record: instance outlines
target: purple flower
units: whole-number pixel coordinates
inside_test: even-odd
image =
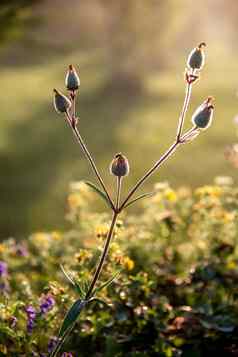
[[[73,357],[73,354],[69,352],[64,352],[61,357]]]
[[[36,317],[36,312],[35,308],[31,305],[27,306],[29,307],[26,307],[25,311],[26,311],[28,318],[33,319],[37,318]]]
[[[48,352],[51,353],[55,347],[58,341],[58,338],[57,337],[53,337],[49,340],[48,347]]]
[[[36,316],[36,312],[35,308],[31,305],[29,305],[25,310],[27,314],[28,321],[27,322],[27,330],[30,334],[31,333],[34,327],[35,323]]]
[[[30,333],[32,333],[35,323],[36,322],[32,319],[28,319],[27,324],[27,331]]]
[[[47,295],[42,298],[40,306],[40,310],[42,314],[45,314],[51,310],[55,304],[55,300],[54,299],[51,295]]]
[[[8,270],[7,263],[6,263],[2,261],[0,261],[0,277],[3,277],[7,275],[8,274]]]

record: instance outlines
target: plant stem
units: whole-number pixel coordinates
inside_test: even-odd
[[[186,88],[185,97],[183,106],[179,119],[179,121],[177,133],[177,141],[179,141],[182,133],[184,122],[185,117],[188,107],[191,95],[192,87],[192,83],[189,83],[188,81]]]
[[[66,113],[66,117],[67,121],[71,128],[75,136],[81,147],[83,152],[88,160],[91,166],[107,197],[113,211],[115,211],[115,207],[113,202],[110,196],[102,178],[93,159],[86,146],[77,128],[73,123],[69,113]]]
[[[97,267],[92,281],[91,283],[85,299],[88,300],[93,292],[95,286],[99,278],[105,260],[107,256],[110,244],[113,234],[114,229],[118,215],[119,213],[114,211],[113,216],[111,223],[110,228],[108,232],[107,238],[104,246],[103,251],[101,256]]]
[[[121,212],[127,203],[140,186],[166,161],[175,151],[181,143],[181,136],[184,122],[189,103],[191,96],[192,87],[192,83],[188,82],[187,83],[184,101],[181,113],[179,119],[176,139],[175,141],[169,148],[153,166],[145,174],[135,185],[131,190],[128,195],[119,208],[119,212]]]
[[[119,209],[120,201],[121,192],[122,178],[123,177],[119,176],[117,178],[117,190],[116,205],[116,210],[118,210]]]
[[[160,167],[173,153],[177,148],[180,144],[180,142],[176,141],[170,147],[163,155],[154,165],[151,169],[147,171],[145,175],[139,180],[131,190],[126,198],[121,205],[119,209],[119,212],[121,212],[125,206],[132,196],[143,183]]]

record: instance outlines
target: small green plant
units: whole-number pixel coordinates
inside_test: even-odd
[[[72,331],[81,312],[85,309],[93,302],[99,301],[97,296],[98,292],[111,284],[118,275],[118,271],[107,281],[98,285],[99,280],[108,252],[118,218],[125,209],[140,200],[151,196],[152,192],[133,197],[136,193],[143,185],[147,179],[152,176],[168,158],[182,145],[188,143],[198,136],[201,132],[209,127],[211,123],[214,109],[213,105],[211,104],[212,98],[208,97],[199,107],[192,116],[192,127],[184,133],[183,130],[185,118],[190,100],[193,85],[199,80],[199,75],[205,61],[205,56],[204,51],[205,43],[201,43],[197,48],[193,49],[188,58],[185,76],[186,89],[184,102],[181,113],[179,117],[177,131],[174,142],[169,148],[160,158],[135,184],[123,200],[121,198],[121,193],[123,184],[123,180],[129,173],[129,163],[126,157],[120,153],[116,154],[110,166],[110,173],[116,177],[115,198],[115,202],[112,198],[98,169],[94,159],[87,148],[85,143],[78,128],[78,120],[76,112],[76,99],[80,82],[78,74],[72,65],[70,65],[66,76],[66,87],[69,92],[69,98],[54,88],[54,105],[57,112],[64,115],[66,121],[75,136],[95,175],[99,183],[100,187],[90,182],[84,182],[97,194],[104,199],[112,212],[112,218],[103,249],[91,281],[78,282],[74,280],[70,273],[62,269],[66,277],[74,287],[79,297],[73,304],[67,313],[62,324],[59,334],[59,340],[55,348],[51,354],[51,357],[57,356],[66,339]]]

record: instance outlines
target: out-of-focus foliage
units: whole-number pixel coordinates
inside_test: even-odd
[[[231,180],[219,179],[221,185],[201,187],[193,191],[183,187],[175,191],[166,183],[156,184],[156,195],[139,209],[141,213],[133,216],[124,215],[118,223],[108,260],[101,281],[105,281],[116,271],[123,269],[116,281],[106,290],[101,291],[99,297],[107,303],[96,303],[83,313],[75,331],[63,349],[77,357],[93,355],[113,357],[132,356],[159,356],[163,357],[182,356],[206,357],[211,355],[236,356],[238,348],[238,306],[237,302],[238,258],[237,242],[238,232],[237,218],[238,206],[238,188],[227,185]],[[47,356],[53,343],[64,314],[76,297],[74,290],[68,284],[59,268],[60,263],[82,284],[86,284],[92,274],[92,270],[106,235],[110,218],[107,214],[98,214],[92,210],[95,197],[91,190],[80,183],[72,185],[72,191],[68,198],[68,211],[67,218],[72,224],[72,229],[67,232],[38,232],[30,236],[28,240],[17,243],[12,239],[3,242],[0,246],[0,286],[1,290],[0,307],[0,356]]]
[[[61,48],[75,49],[75,44],[79,42],[81,48],[88,50],[95,48],[103,50],[103,59],[109,75],[108,81],[115,91],[122,88],[128,92],[138,90],[143,85],[141,81],[148,72],[165,67],[168,62],[174,60],[173,56],[168,56],[175,42],[178,28],[180,25],[180,32],[186,23],[183,13],[184,6],[173,0],[148,1],[144,0],[139,1],[129,0],[108,1],[94,0],[89,2],[75,1],[70,6],[64,0],[58,0],[61,11],[55,11],[55,3],[48,0],[39,11],[45,19],[43,33],[47,32],[47,36],[42,36],[43,40],[54,46],[57,45]],[[59,36],[55,40],[55,31]]]
[[[8,40],[18,37],[22,32],[24,25],[32,18],[31,9],[32,5],[36,3],[36,0],[10,0],[12,1],[5,0],[1,0],[0,5],[0,44]]]

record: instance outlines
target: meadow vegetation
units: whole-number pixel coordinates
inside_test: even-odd
[[[220,184],[209,186],[203,186],[194,190],[183,188],[174,190],[166,182],[155,184],[156,195],[149,201],[143,201],[138,208],[141,217],[125,213],[117,223],[109,259],[102,276],[102,282],[117,271],[121,272],[112,285],[98,294],[101,301],[96,302],[89,307],[86,314],[83,313],[75,329],[63,350],[69,356],[80,357],[92,355],[97,356],[158,356],[170,357],[175,356],[197,356],[205,357],[212,354],[226,356],[236,356],[238,347],[237,334],[238,325],[237,316],[237,262],[238,258],[237,243],[237,214],[238,190],[229,181],[219,179]],[[110,218],[108,214],[97,213],[94,209],[95,195],[85,184],[76,182],[71,185],[71,190],[67,199],[67,218],[71,228],[67,231],[36,232],[27,239],[20,242],[10,239],[3,242],[0,246],[0,279],[1,283],[0,336],[0,356],[47,356],[55,341],[63,316],[76,297],[74,291],[59,268],[59,263],[72,274],[73,278],[86,286],[108,231]]]

